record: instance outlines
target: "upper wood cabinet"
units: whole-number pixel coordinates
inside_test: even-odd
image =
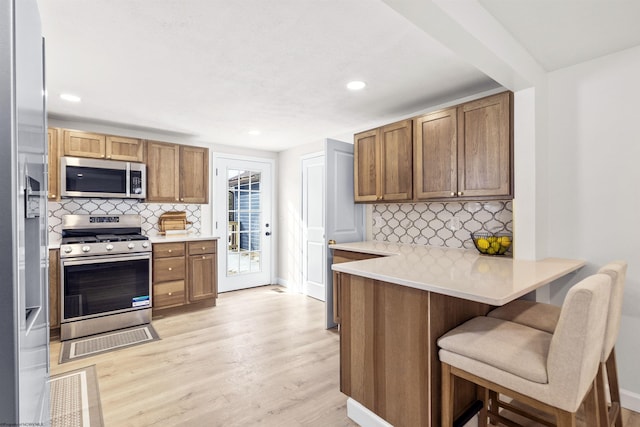
[[[60,129],[54,128],[48,128],[47,134],[48,138],[48,200],[56,201],[60,199],[59,188],[59,157],[60,159],[59,147]]]
[[[201,147],[186,146],[180,145],[180,201],[186,203],[208,203],[209,160],[208,149]]]
[[[139,162],[142,162],[144,158],[143,145],[142,141],[138,139],[106,135],[70,130],[64,130],[63,155],[67,156],[97,158],[102,159]]]
[[[404,201],[411,200],[413,196],[412,181],[412,153],[413,149],[412,134],[412,120],[406,120],[354,135],[354,193],[356,202],[387,201]]]
[[[208,203],[208,148],[185,146],[154,141],[146,141],[147,162],[147,202],[196,203]]]
[[[458,195],[468,197],[488,197],[513,196],[512,162],[513,150],[512,125],[512,95],[510,91],[464,104],[458,108]]]
[[[354,168],[355,202],[443,200],[454,199],[476,200],[513,198],[513,135],[512,130],[513,100],[511,91],[498,94],[427,114],[402,122],[396,123],[355,135],[354,142]]]

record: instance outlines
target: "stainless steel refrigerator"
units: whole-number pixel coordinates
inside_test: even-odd
[[[48,302],[47,210],[46,205],[47,178],[46,173],[46,126],[44,72],[44,49],[38,8],[35,0],[0,0],[0,397],[0,425],[49,425]]]

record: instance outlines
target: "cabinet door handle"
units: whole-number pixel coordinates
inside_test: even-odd
[[[203,252],[206,248],[207,247],[202,247]]]
[[[170,292],[169,291],[168,296],[172,296],[172,292]]]
[[[206,256],[202,256],[202,259],[206,259]]]
[[[169,248],[168,253],[172,253],[172,250],[170,249]]]
[[[456,195],[455,192],[450,192],[452,193],[449,195],[454,196]]]
[[[171,271],[172,271],[172,267],[169,267],[168,270]]]
[[[463,194],[464,193],[460,191],[456,194],[459,196],[462,196]]]

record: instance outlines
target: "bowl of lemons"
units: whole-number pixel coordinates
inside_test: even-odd
[[[510,249],[512,242],[512,235],[506,232],[495,232],[495,233],[483,231],[479,231],[471,233],[472,240],[476,248],[481,254],[492,255],[503,255]]]

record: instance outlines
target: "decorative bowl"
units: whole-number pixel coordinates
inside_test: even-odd
[[[512,235],[506,232],[499,232],[495,233],[483,231],[479,231],[471,233],[471,237],[476,248],[481,254],[492,255],[503,255],[510,249],[512,242]]]

